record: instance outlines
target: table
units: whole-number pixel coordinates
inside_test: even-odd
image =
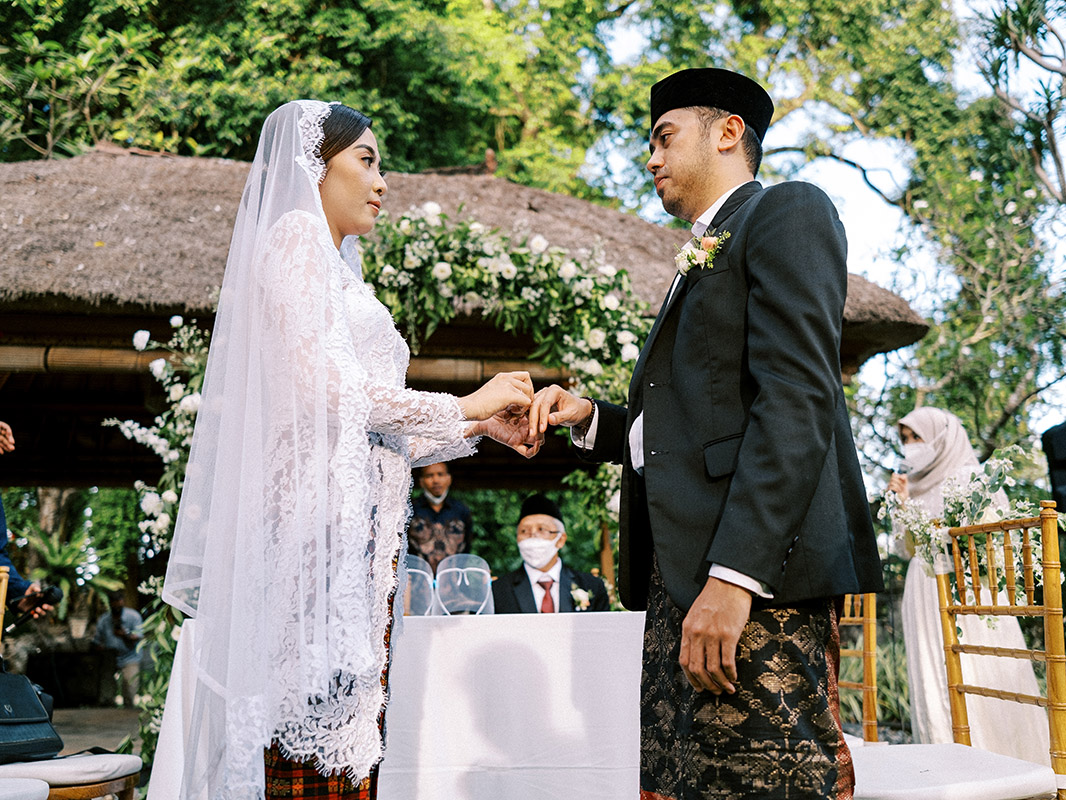
[[[638,795],[639,743],[639,685],[643,614],[623,612],[432,617],[406,617],[397,635],[390,677],[391,699],[386,718],[388,740],[379,783],[379,800],[542,800],[555,797],[588,800],[617,800]],[[186,621],[180,640],[147,800],[175,800],[180,779],[182,692],[189,692],[188,661],[196,621]]]

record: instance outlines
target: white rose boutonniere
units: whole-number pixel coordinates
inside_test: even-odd
[[[575,611],[583,611],[589,609],[591,602],[591,596],[590,592],[579,587],[576,583],[572,582],[570,589],[571,597],[574,605]]]
[[[707,235],[700,237],[695,237],[684,247],[680,249],[675,257],[675,265],[683,277],[694,266],[704,269],[713,269],[713,260],[720,250],[725,240],[730,238],[730,233],[726,231],[716,235]]]

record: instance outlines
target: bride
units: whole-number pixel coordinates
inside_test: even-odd
[[[471,395],[460,398],[404,388],[409,353],[388,312],[362,278],[356,237],[371,231],[387,190],[376,140],[367,117],[339,103],[295,100],[267,117],[237,214],[163,597],[196,622],[193,711],[185,723],[182,799],[233,800],[317,796],[373,798],[382,749],[393,600],[400,581],[412,467],[471,455],[479,435],[489,435],[528,455],[524,412],[534,395],[528,373],[501,373]]]

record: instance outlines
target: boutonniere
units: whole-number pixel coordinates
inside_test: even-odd
[[[574,605],[575,611],[583,611],[589,608],[591,601],[591,596],[590,592],[581,588],[575,583],[571,582],[570,591],[571,596]]]
[[[717,235],[705,235],[701,237],[693,237],[691,241],[679,250],[675,258],[675,265],[682,276],[686,275],[693,266],[705,269],[713,269],[713,261],[725,241],[731,235],[727,230]]]

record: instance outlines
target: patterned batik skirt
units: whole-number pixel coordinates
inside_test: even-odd
[[[265,800],[299,800],[303,798],[314,798],[324,800],[376,800],[378,780],[379,764],[373,767],[369,775],[357,782],[352,781],[346,774],[324,775],[318,771],[316,760],[298,761],[287,758],[283,752],[275,740],[265,752]],[[386,652],[390,652],[391,619],[386,628],[384,638]],[[381,676],[381,682],[387,693],[389,664],[387,662]],[[378,717],[378,729],[384,736],[385,710],[383,707]],[[391,608],[395,596],[395,590],[388,600]],[[397,561],[392,564],[395,570]]]
[[[851,758],[840,727],[837,688],[839,637],[835,604],[829,600],[787,608],[753,608],[738,645],[736,693],[718,695],[692,690],[679,664],[683,612],[667,597],[657,564],[653,566],[646,619],[641,694],[641,800],[721,800],[743,798],[798,800],[853,797],[854,777]]]

